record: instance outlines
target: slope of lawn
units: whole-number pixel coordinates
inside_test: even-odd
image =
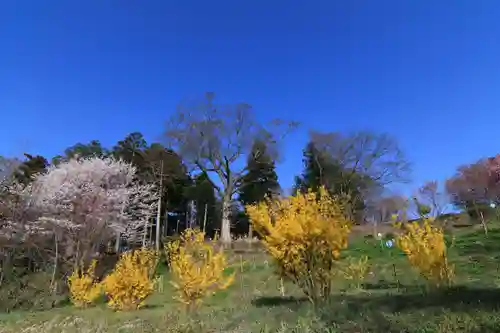
[[[379,241],[369,238],[359,237],[352,241],[344,256],[355,257],[366,255],[370,258],[371,268],[361,290],[352,289],[342,275],[335,279],[335,291],[330,304],[314,309],[294,286],[285,282],[282,290],[280,280],[273,275],[272,264],[263,253],[232,254],[232,270],[237,271],[237,278],[229,289],[208,299],[195,315],[187,316],[173,298],[166,274],[163,279],[163,289],[150,298],[147,307],[135,312],[121,313],[108,310],[104,304],[84,310],[75,309],[69,306],[42,312],[17,312],[0,315],[0,332],[193,332],[201,333],[206,332],[500,332],[500,229],[492,229],[486,239],[482,231],[457,231],[454,238],[450,234],[449,240],[452,245],[449,256],[456,269],[456,285],[448,291],[426,291],[424,284],[408,265],[404,256],[395,248],[382,248]]]

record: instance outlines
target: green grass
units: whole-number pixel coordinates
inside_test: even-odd
[[[113,312],[102,305],[84,310],[75,309],[69,306],[42,312],[17,312],[0,315],[0,332],[114,332],[335,332],[500,332],[500,229],[491,229],[487,239],[481,231],[456,231],[455,239],[449,253],[450,259],[456,268],[456,286],[446,291],[427,291],[424,283],[409,266],[404,255],[394,248],[383,250],[377,240],[360,237],[351,242],[350,247],[344,252],[343,257],[369,256],[372,271],[364,282],[362,290],[352,290],[342,277],[337,277],[334,282],[336,290],[329,304],[314,310],[293,285],[285,282],[285,297],[280,294],[280,281],[273,274],[273,268],[267,257],[261,254],[233,254],[231,260],[232,266],[228,272],[236,271],[237,275],[235,282],[229,289],[208,299],[195,316],[188,317],[172,298],[172,291],[165,276],[163,293],[158,292],[149,299],[147,307],[138,311],[125,313]]]

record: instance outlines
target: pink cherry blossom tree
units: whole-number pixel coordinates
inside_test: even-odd
[[[48,236],[54,239],[55,255],[75,265],[86,265],[99,248],[120,235],[129,239],[139,238],[138,229],[147,232],[147,224],[155,210],[158,195],[154,186],[140,183],[136,178],[136,169],[131,164],[112,158],[95,158],[75,159],[49,167],[46,173],[37,175],[32,184],[24,187],[18,184],[11,186],[11,195],[17,199],[16,207],[12,206],[14,202],[10,203],[10,212],[17,212],[4,219],[1,235],[6,239],[16,239],[20,242],[30,237]],[[27,210],[35,212],[31,216],[21,218],[18,213]]]

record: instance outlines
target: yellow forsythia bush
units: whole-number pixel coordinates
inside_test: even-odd
[[[353,258],[350,258],[346,266],[343,270],[343,275],[346,280],[350,281],[351,285],[357,289],[361,289],[363,281],[364,281],[369,271],[370,266],[368,260],[368,256],[363,256],[357,259]]]
[[[454,274],[452,266],[448,263],[444,235],[442,228],[432,225],[432,220],[426,217],[421,224],[418,221],[404,224],[397,224],[404,232],[396,236],[396,244],[407,256],[411,265],[418,270],[425,279],[437,287],[450,285]]]
[[[87,307],[96,301],[102,294],[102,287],[99,282],[96,281],[95,274],[95,270],[97,262],[93,260],[85,272],[80,268],[75,269],[68,279],[68,283],[71,302],[78,307]]]
[[[172,284],[177,294],[176,299],[185,305],[189,311],[194,310],[202,301],[206,297],[220,290],[226,289],[234,280],[234,273],[228,276],[224,275],[224,271],[227,267],[226,259],[222,249],[215,250],[215,241],[209,242],[205,241],[205,234],[197,229],[186,229],[179,240],[166,244],[165,249],[168,257],[173,278]]]
[[[104,291],[108,299],[108,306],[116,310],[134,310],[143,306],[146,298],[153,293],[156,281],[154,274],[158,261],[158,253],[152,249],[140,248],[142,249],[129,251],[122,254],[114,269],[102,282]]]
[[[281,276],[290,279],[301,288],[312,303],[325,299],[331,294],[331,282],[341,250],[347,247],[351,224],[345,217],[342,204],[337,200],[331,197],[323,187],[318,194],[309,191],[305,194],[300,193],[289,198],[273,201],[268,200],[255,205],[250,205],[245,208],[255,229],[262,237],[264,246],[277,263]]]

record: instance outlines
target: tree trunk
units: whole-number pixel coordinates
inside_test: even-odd
[[[151,246],[153,241],[153,229],[151,225],[151,228],[149,230],[149,241],[148,239],[149,243],[148,242],[149,246]]]
[[[159,251],[160,249],[160,243],[161,223],[161,201],[162,197],[161,196],[161,191],[158,199],[158,203],[156,221],[156,235],[155,239],[156,251]]]
[[[120,245],[121,235],[119,231],[118,231],[116,235],[115,246],[115,253],[118,254],[120,249]]]
[[[207,204],[205,204],[204,216],[203,223],[203,233],[207,232],[206,231],[207,214]]]
[[[59,254],[58,241],[57,234],[54,230],[55,253],[54,264],[54,266],[52,274],[51,282],[50,287],[51,285],[52,294],[55,295],[57,291],[56,282],[56,276],[58,268]],[[0,282],[1,284],[1,280]]]
[[[221,234],[221,241],[223,244],[228,245],[231,243],[230,224],[230,200],[231,199],[226,196],[224,196],[222,200],[222,213]]]
[[[145,218],[144,223],[143,237],[142,242],[142,246],[143,248],[147,245],[146,244],[148,232],[148,218]]]
[[[253,228],[252,223],[253,222],[249,221],[249,225],[248,238],[248,244],[250,249],[252,248],[253,242]]]
[[[80,240],[78,240],[76,246],[76,254],[74,258],[74,266],[73,270],[74,270],[78,269],[81,264],[80,253]]]
[[[483,213],[479,210],[476,203],[474,202],[473,201],[474,208],[476,212],[480,219],[480,221],[483,227],[485,236],[487,237],[488,235],[488,229],[486,221],[485,221]]]
[[[164,236],[168,236],[168,221],[169,223],[168,218],[168,204],[165,210],[164,219],[165,219],[164,228]]]
[[[483,228],[485,236],[488,236],[488,229],[486,221],[484,218],[484,216],[482,212],[479,212],[480,218]]]

